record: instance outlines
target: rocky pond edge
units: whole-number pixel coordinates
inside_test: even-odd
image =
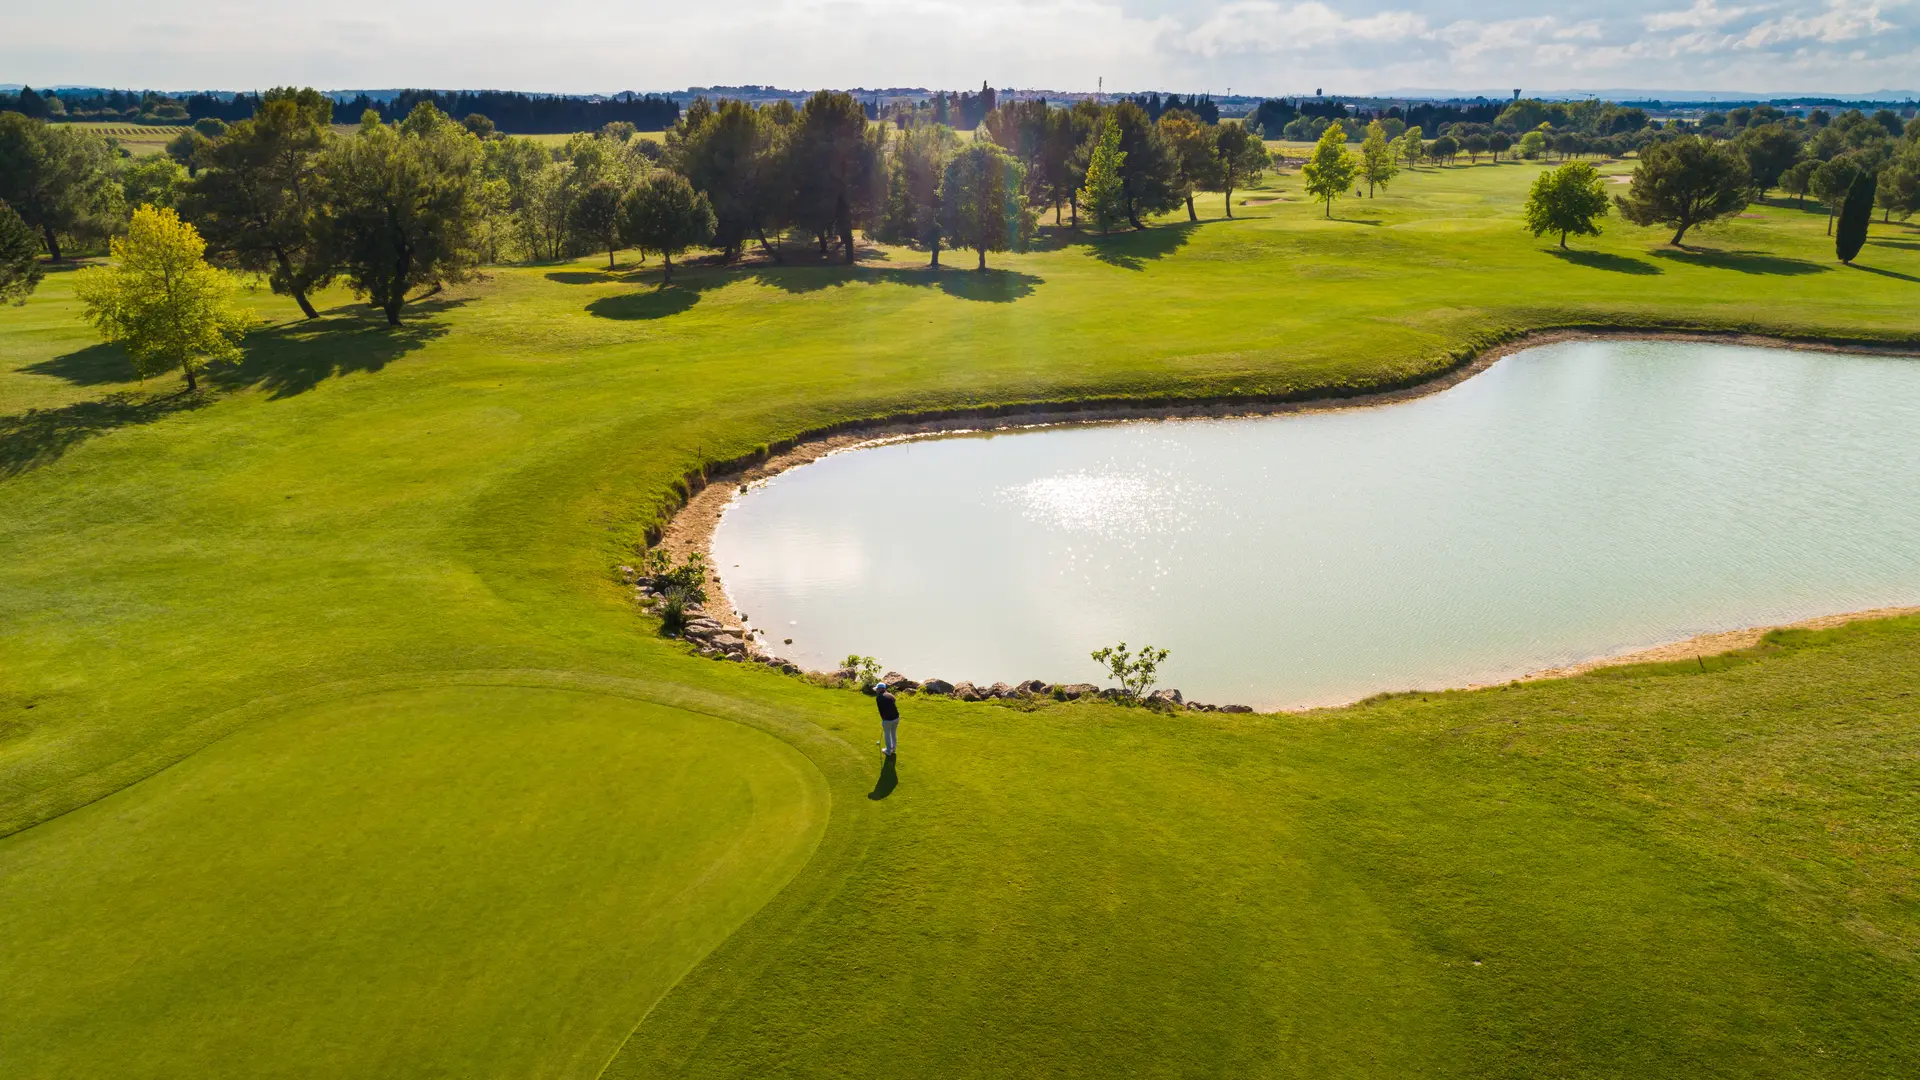
[[[1699,329],[1676,330],[1596,325],[1524,331],[1449,354],[1449,363],[1436,371],[1347,393],[1334,386],[1299,393],[1197,397],[1166,396],[992,405],[842,421],[691,471],[680,484],[681,502],[663,524],[647,528],[644,544],[681,558],[698,553],[714,566],[710,545],[724,510],[751,485],[836,453],[920,438],[1159,420],[1251,418],[1387,406],[1443,392],[1518,352],[1570,341],[1668,341],[1920,358],[1920,340],[1898,341],[1836,337],[1786,337],[1750,331]],[[1754,646],[1769,632],[1780,629],[1829,629],[1852,621],[1920,614],[1918,606],[1877,608],[1818,616],[1789,623],[1715,631],[1521,675],[1501,682],[1425,689],[1436,692],[1576,676],[1604,668],[1714,656]],[[683,634],[703,657],[756,663],[818,681],[845,681],[852,671],[810,672],[766,649],[732,603],[718,570],[709,574],[710,604],[694,610]],[[1050,697],[1060,700],[1121,695],[1086,683],[1050,684],[1038,679],[984,687],[934,678],[921,682],[890,671],[881,680],[897,688],[974,700]],[[642,608],[652,614],[656,604],[650,589],[632,566],[621,565],[615,575]],[[1255,712],[1243,705],[1215,706],[1183,701],[1178,690],[1157,691],[1150,703],[1193,711]],[[1352,705],[1353,701],[1277,711],[1298,712]]]

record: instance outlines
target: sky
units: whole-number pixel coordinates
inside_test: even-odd
[[[1360,94],[1408,88],[1535,91],[1622,88],[1771,93],[1861,93],[1920,84],[1920,0],[1591,0],[1581,6],[1490,0],[703,0],[592,0],[396,0],[376,5],[207,0],[167,5],[144,0],[89,0],[79,10],[43,0],[0,0],[0,81],[187,89],[251,89],[289,83],[327,88],[497,88],[576,93],[758,83],[792,88],[905,86],[1094,89],[1236,92]]]

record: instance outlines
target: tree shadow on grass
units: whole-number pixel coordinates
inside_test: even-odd
[[[1144,270],[1146,263],[1164,258],[1174,253],[1189,242],[1191,232],[1201,224],[1193,221],[1158,225],[1147,229],[1089,238],[1089,254],[1100,261],[1120,268],[1135,271]]]
[[[543,275],[547,280],[562,284],[575,285],[631,282],[639,279],[640,275],[646,272],[645,268],[633,267],[626,270],[566,271],[554,271]]]
[[[1871,239],[1867,242],[1871,246],[1876,246],[1907,250],[1920,250],[1920,242],[1903,240]]]
[[[27,366],[20,370],[31,374],[51,376],[79,386],[92,386],[130,382],[138,377],[130,358],[119,345],[99,343]]]
[[[1851,265],[1851,269],[1862,271],[1880,276],[1889,277],[1910,282],[1920,282],[1920,277],[1900,272],[1855,263]]]
[[[590,314],[607,319],[626,321],[659,319],[682,313],[692,308],[699,301],[700,291],[677,282],[662,288],[649,288],[643,291],[600,298],[588,304],[586,309]]]
[[[1661,267],[1645,261],[1611,253],[1579,250],[1566,250],[1556,248],[1548,250],[1548,254],[1563,261],[1587,268],[1641,276],[1659,275],[1664,272]]]
[[[1035,275],[992,267],[983,273],[976,270],[829,265],[809,266],[760,265],[743,268],[679,271],[671,285],[597,299],[585,307],[591,315],[618,320],[652,320],[680,314],[695,306],[703,292],[740,281],[750,281],[796,295],[866,283],[880,282],[925,288],[937,288],[951,297],[978,302],[1011,302],[1031,295],[1043,280]]]
[[[54,462],[79,443],[118,428],[139,426],[203,406],[209,399],[205,394],[182,391],[157,396],[135,391],[123,391],[96,400],[0,418],[0,479],[9,478]]]
[[[409,303],[403,311],[401,327],[388,327],[383,313],[360,304],[330,310],[322,319],[288,322],[257,331],[246,338],[242,362],[209,373],[210,382],[224,390],[258,388],[279,399],[304,393],[329,378],[360,372],[377,372],[396,359],[420,349],[449,332],[444,324],[428,319],[465,304],[465,300],[434,300]]]
[[[1710,269],[1726,269],[1756,275],[1795,276],[1827,272],[1833,268],[1809,261],[1745,250],[1678,249],[1659,249],[1651,253],[1654,257]]]

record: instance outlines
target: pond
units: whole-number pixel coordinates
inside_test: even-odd
[[[1920,363],[1904,359],[1685,342],[1580,341],[1529,348],[1438,394],[1380,407],[1256,418],[1132,422],[902,441],[830,455],[754,486],[724,513],[712,549],[733,604],[766,632],[769,649],[819,670],[856,651],[921,680],[1103,682],[1088,652],[1119,640],[1171,649],[1161,682],[1199,700],[1274,708],[1336,703],[1383,691],[1481,684],[1712,631],[1920,600]]]

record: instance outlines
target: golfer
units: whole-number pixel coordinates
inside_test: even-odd
[[[897,748],[897,731],[899,720],[899,713],[895,697],[886,683],[883,681],[876,684],[875,690],[876,702],[880,718],[884,741],[876,744],[883,746],[885,755],[893,757]]]

